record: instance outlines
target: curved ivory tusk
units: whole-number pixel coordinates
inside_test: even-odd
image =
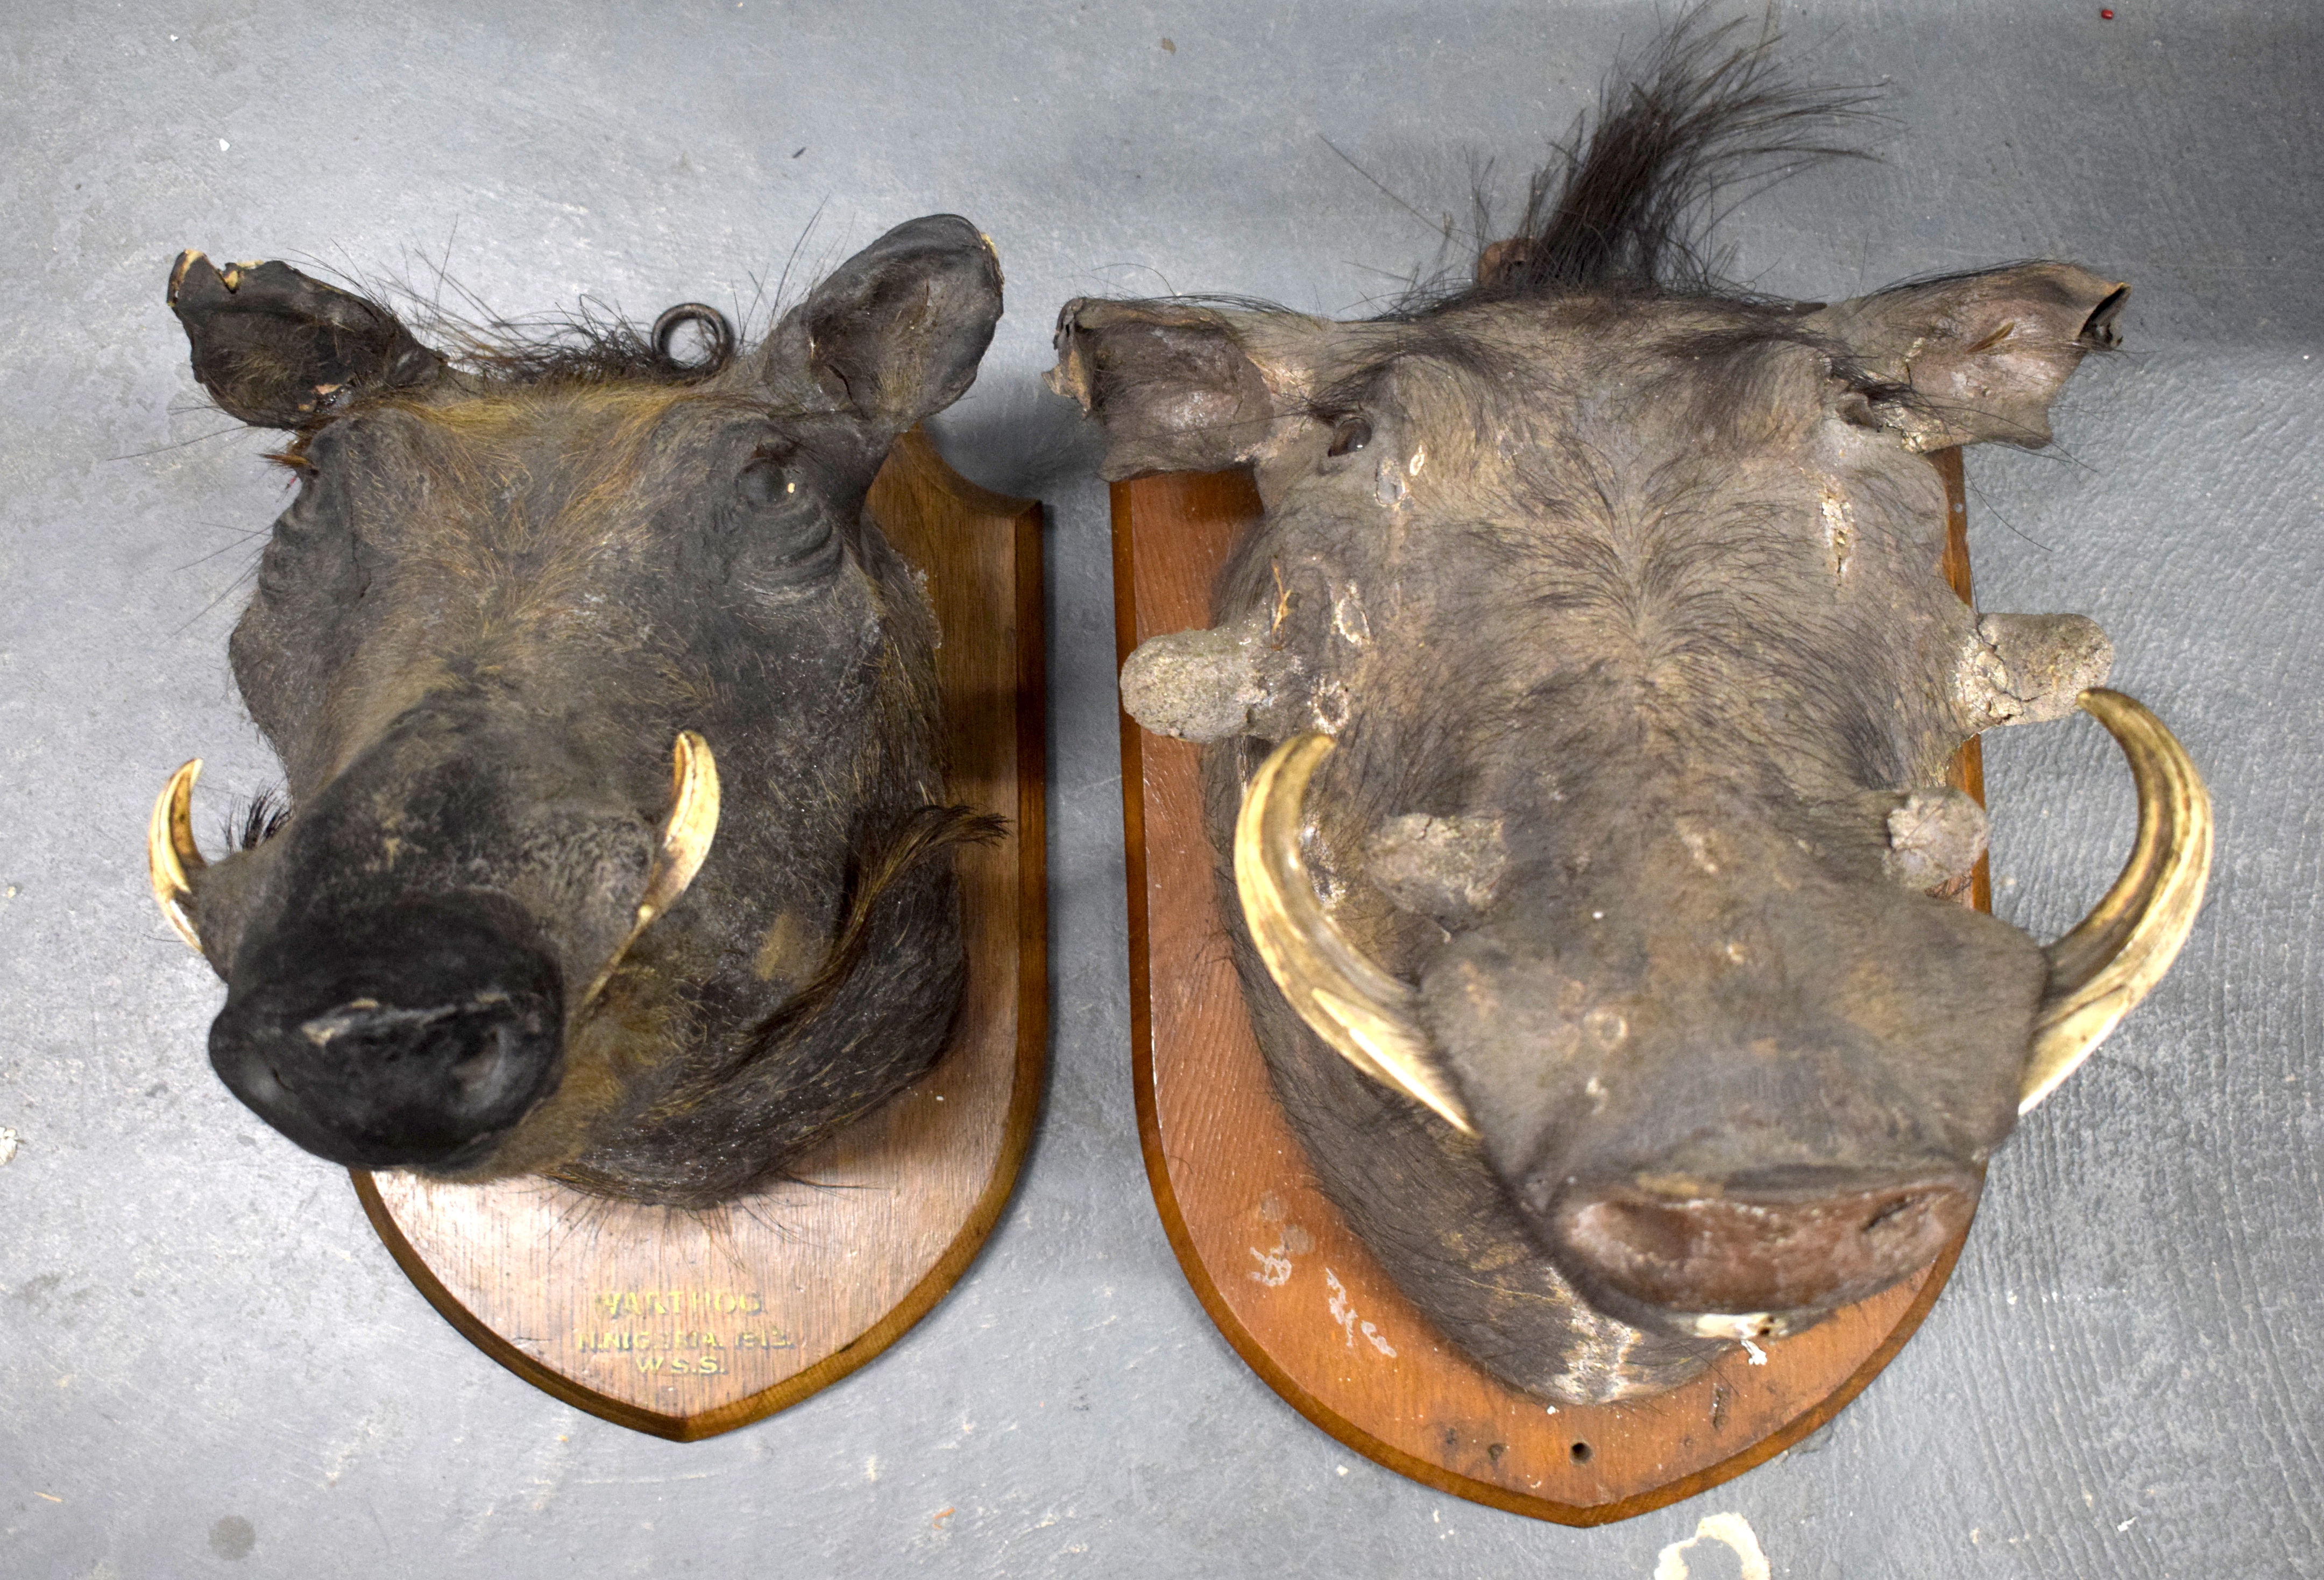
[[[720,816],[721,790],[714,753],[704,737],[694,731],[680,732],[674,745],[671,803],[662,827],[653,864],[631,929],[582,995],[578,1008],[586,1010],[595,1000],[638,938],[684,893],[706,861],[715,839]]]
[[[1413,988],[1368,958],[1339,931],[1317,898],[1299,851],[1305,791],[1313,772],[1335,744],[1330,736],[1309,732],[1285,741],[1263,763],[1246,787],[1235,830],[1234,867],[1238,892],[1251,936],[1276,984],[1306,1024],[1360,1070],[1429,1107],[1463,1133],[1476,1133],[1457,1095],[1434,1063],[1427,1039],[1413,1016]]]
[[[694,879],[709,853],[719,822],[721,793],[715,757],[703,735],[687,730],[679,734],[674,745],[671,802],[661,833],[654,867],[638,910],[635,929],[641,929],[675,902]]]
[[[2134,849],[2114,885],[2076,929],[2046,947],[2052,968],[2050,985],[2035,1017],[2034,1036],[2021,1089],[2020,1115],[2029,1112],[2057,1088],[2163,976],[2179,953],[2202,905],[2214,836],[2212,809],[2202,779],[2185,750],[2153,713],[2121,692],[2097,688],[2081,691],[2078,703],[2113,734],[2132,768],[2138,797],[2139,826]]]
[[[198,933],[184,902],[191,896],[189,874],[208,866],[192,833],[190,813],[191,793],[203,764],[198,758],[185,762],[170,777],[156,801],[149,820],[147,852],[151,887],[163,915],[182,939],[198,953],[203,951]]]

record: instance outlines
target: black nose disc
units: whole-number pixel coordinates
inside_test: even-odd
[[[470,903],[436,898],[300,920],[244,950],[235,964],[228,997],[209,1034],[211,1062],[231,1091],[285,1135],[309,1151],[350,1167],[466,1166],[475,1162],[556,1084],[562,1060],[562,991],[558,967],[512,907],[482,897]]]

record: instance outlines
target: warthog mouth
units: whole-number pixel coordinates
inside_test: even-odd
[[[1735,1337],[1784,1332],[1789,1326],[1784,1313],[1827,1311],[1869,1297],[1930,1262],[1968,1226],[1981,1188],[1974,1171],[1953,1167],[1869,1182],[1849,1177],[1804,1180],[1785,1189],[1705,1192],[1689,1181],[1634,1180],[1565,1194],[1553,1211],[1550,1232],[1588,1289],[1649,1309],[1690,1313],[1698,1334]]]
[[[237,979],[211,1036],[212,1059],[227,1086],[251,1108],[306,1150],[352,1167],[468,1168],[557,1087],[567,1043],[637,938],[686,892],[707,858],[718,827],[721,796],[715,755],[702,735],[687,730],[675,742],[669,808],[628,932],[578,995],[568,996],[531,919],[491,895],[421,895],[261,941],[262,961]],[[191,831],[191,797],[202,763],[196,758],[173,772],[156,801],[148,827],[149,879],[163,916],[192,948],[204,951],[192,902],[194,879],[208,864]]]
[[[1947,1158],[1924,1158],[1890,1171],[1804,1171],[1758,1188],[1746,1182],[1637,1178],[1565,1181],[1553,1199],[1533,1203],[1538,1232],[1583,1284],[1630,1309],[1695,1314],[1696,1331],[1725,1337],[1784,1330],[1783,1311],[1820,1313],[1868,1296],[1926,1265],[1966,1226],[1980,1187],[1975,1169]],[[2165,974],[2184,943],[2201,903],[2211,855],[2213,814],[2200,772],[2172,733],[2140,703],[2112,690],[2089,688],[2077,700],[2115,736],[2133,772],[2138,797],[2138,837],[2121,874],[2088,918],[2045,948],[2049,983],[2030,1020],[2016,1095],[2021,1115],[2054,1092]],[[1232,861],[1242,911],[1257,951],[1285,999],[1315,1034],[1360,1071],[1424,1105],[1468,1137],[1480,1130],[1419,1014],[1419,993],[1342,931],[1321,901],[1301,852],[1308,784],[1335,742],[1313,732],[1283,741],[1249,779],[1237,820]]]

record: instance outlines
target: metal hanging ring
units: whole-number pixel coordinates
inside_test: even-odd
[[[699,302],[682,302],[663,311],[655,320],[650,337],[656,356],[669,369],[688,374],[711,374],[722,369],[733,355],[735,346],[735,333],[724,315],[714,307]],[[706,355],[696,361],[680,361],[673,353],[673,343],[678,331],[689,323],[702,326],[707,344]]]

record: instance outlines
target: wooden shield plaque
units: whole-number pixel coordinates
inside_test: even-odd
[[[1142,1149],[1152,1191],[1181,1267],[1215,1324],[1245,1361],[1296,1410],[1351,1449],[1431,1487],[1481,1503],[1572,1526],[1624,1520],[1707,1489],[1774,1455],[1831,1418],[1887,1363],[1926,1315],[1959,1256],[1958,1240],[1921,1274],[1799,1335],[1718,1361],[1692,1383],[1655,1398],[1608,1406],[1553,1408],[1496,1380],[1445,1341],[1396,1288],[1323,1196],[1276,1096],[1250,1028],[1216,899],[1213,855],[1202,821],[1196,745],[1145,733],[1122,716],[1135,1095]],[[1154,475],[1112,486],[1117,639],[1121,658],[1149,636],[1210,624],[1213,579],[1261,506],[1246,473]],[[1943,569],[1965,599],[1969,590],[1959,451],[1932,457],[1946,481],[1951,530]],[[1978,744],[1972,741],[1953,764],[1952,783],[1983,799]],[[1959,898],[1989,909],[1984,862]]]
[[[984,491],[959,477],[917,430],[899,441],[870,493],[870,510],[892,543],[926,574],[944,635],[937,655],[954,799],[1008,818],[1005,838],[957,850],[969,966],[966,1000],[948,1049],[923,1079],[794,1165],[798,1179],[713,1210],[695,1211],[613,1202],[536,1178],[485,1186],[438,1185],[403,1173],[354,1174],[355,1188],[383,1242],[438,1311],[495,1360],[549,1393],[625,1427],[683,1441],[725,1432],[802,1400],[871,1360],[928,1311],[961,1275],[999,1219],[1028,1144],[1038,1109],[1047,1037],[1040,506]]]

